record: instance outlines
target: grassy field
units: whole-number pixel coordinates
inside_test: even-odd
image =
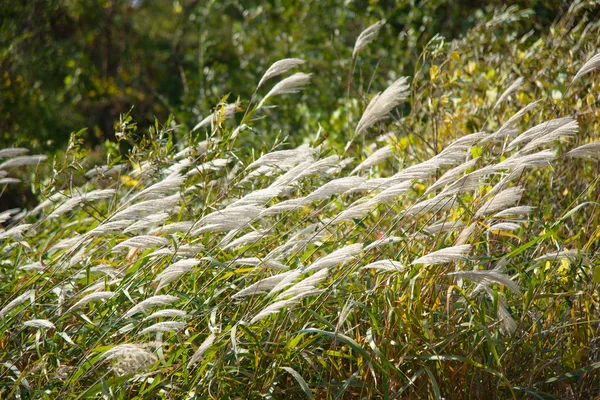
[[[515,25],[534,14],[505,7],[452,43],[437,36],[422,49],[412,77],[397,76],[394,71],[379,71],[364,77],[361,67],[385,22],[376,23],[358,36],[347,71],[347,97],[334,100],[339,111],[315,123],[320,127],[298,147],[288,146],[290,132],[261,133],[253,125],[281,117],[277,100],[297,98],[320,71],[310,71],[305,60],[287,58],[258,73],[256,93],[251,99],[224,99],[190,132],[182,132],[172,119],[142,133],[127,114],[118,121],[117,141],[91,153],[74,133],[67,148],[52,160],[16,147],[0,150],[0,181],[3,187],[25,183],[39,199],[39,206],[2,211],[0,307],[0,398],[174,398],[483,399],[589,399],[600,395],[599,225],[600,93],[599,24],[587,3],[576,3],[543,32],[518,33]]]

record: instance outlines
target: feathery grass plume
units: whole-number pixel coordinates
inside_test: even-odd
[[[29,152],[29,150],[25,148],[2,148],[4,149],[0,149],[0,159],[9,158],[20,156]]]
[[[258,294],[265,293],[271,290],[275,287],[289,275],[295,271],[287,271],[264,279],[263,279],[241,290],[234,294],[231,298],[236,299],[252,295]]]
[[[406,181],[395,185],[388,188],[377,194],[365,203],[374,206],[384,203],[390,203],[396,200],[400,196],[405,193],[409,191],[411,187],[411,181]]]
[[[489,199],[486,203],[479,208],[475,214],[475,218],[481,217],[487,214],[495,213],[506,209],[512,206],[520,200],[524,190],[522,187],[516,186],[504,190],[497,194],[493,197]]]
[[[384,147],[377,149],[374,153],[369,156],[354,169],[349,173],[352,175],[363,170],[367,169],[384,161],[388,158],[393,156],[394,154],[392,150],[391,146],[384,146]]]
[[[320,270],[312,275],[307,277],[294,285],[283,292],[275,299],[276,301],[306,293],[312,291],[316,289],[316,285],[320,283],[327,278],[329,272],[330,271],[326,268]],[[281,283],[276,288],[272,289],[269,295],[271,295],[282,289],[286,286]],[[295,280],[296,278],[292,279]]]
[[[424,231],[431,235],[454,230],[464,227],[464,224],[460,221],[444,221],[437,223],[431,225],[424,229]]]
[[[496,165],[490,165],[480,169],[479,173],[489,172],[503,170],[510,170],[519,167],[546,166],[551,164],[549,163],[556,158],[556,152],[552,150],[544,150],[536,153],[527,155],[515,154]]]
[[[511,142],[508,144],[507,148],[511,149],[520,144],[527,143],[532,140],[538,138],[566,125],[573,124],[571,123],[576,122],[573,118],[569,117],[565,117],[551,120],[541,123],[527,130],[518,136]]]
[[[21,180],[17,178],[13,178],[7,177],[9,178],[0,178],[0,185],[14,184],[22,182],[21,181]]]
[[[296,67],[305,63],[305,61],[301,59],[297,58],[288,58],[277,61],[271,65],[262,77],[257,87],[257,89],[261,87],[264,82],[276,76],[278,76],[287,72],[291,69]]]
[[[503,141],[507,136],[513,136],[518,133],[518,130],[514,129],[514,123],[526,113],[535,107],[540,101],[536,101],[526,105],[505,122],[497,131],[486,136],[477,143],[481,144],[499,142]]]
[[[119,284],[122,280],[123,279],[117,278],[108,281],[103,277],[98,279],[92,284],[82,291],[81,293],[87,295],[87,294],[96,292],[105,288],[108,287]]]
[[[229,158],[217,158],[199,165],[195,165],[184,175],[187,177],[193,176],[210,171],[217,171],[223,168],[229,164],[232,160]]]
[[[336,216],[331,220],[331,223],[340,223],[344,221],[350,221],[348,220],[358,219],[362,218],[368,214],[375,206],[374,204],[370,203],[365,199],[365,203],[356,203],[342,211]]]
[[[176,248],[167,248],[159,249],[147,255],[146,257],[151,258],[161,256],[173,256],[175,255],[185,257],[192,257],[196,255],[205,249],[204,245],[198,244],[186,244],[180,246]]]
[[[128,168],[128,164],[118,164],[111,167],[107,166],[109,165],[96,166],[86,172],[85,175],[88,178],[92,178],[98,176],[113,176],[118,175],[124,171]]]
[[[565,258],[574,259],[585,256],[585,252],[577,249],[570,249],[566,250],[551,252],[547,253],[534,259],[535,262],[542,261],[552,261],[559,260]]]
[[[264,238],[269,237],[269,230],[259,230],[255,231],[252,231],[238,238],[223,246],[222,250],[234,249],[258,242]]]
[[[284,79],[275,85],[265,96],[261,101],[257,107],[258,110],[264,105],[265,101],[274,96],[286,94],[298,93],[302,88],[310,83],[311,74],[301,73],[303,72],[298,72]]]
[[[288,169],[302,161],[309,160],[313,161],[317,154],[317,149],[303,145],[294,149],[288,150],[282,150],[266,153],[246,167],[247,170],[268,166],[269,167],[276,167],[282,169]]]
[[[176,222],[157,227],[147,232],[152,235],[159,234],[173,234],[179,232],[185,233],[189,231],[194,227],[194,223],[190,221],[179,221],[181,222]]]
[[[572,81],[571,80],[571,84],[573,83],[584,75],[585,75],[599,68],[600,66],[600,53],[591,57],[580,69],[576,74]]]
[[[498,213],[493,216],[495,218],[501,218],[512,217],[531,214],[530,213],[533,211],[534,207],[528,206],[515,206],[502,211]]]
[[[192,356],[187,366],[188,370],[189,369],[193,366],[192,365],[199,361],[203,355],[213,344],[215,342],[216,336],[214,333],[211,333],[203,342]]]
[[[187,313],[185,311],[176,309],[165,309],[153,313],[150,315],[144,318],[144,321],[161,318],[174,318],[176,317],[181,318],[185,318],[187,317]]]
[[[19,156],[9,159],[1,164],[0,165],[0,170],[8,168],[12,168],[17,167],[29,165],[34,165],[44,161],[47,159],[47,155],[30,155],[26,156]]]
[[[112,360],[117,360],[112,366],[112,369],[120,376],[132,374],[149,367],[158,361],[158,359],[155,354],[147,350],[146,349],[144,344],[120,344],[108,350],[98,358],[98,362],[102,362]]]
[[[354,47],[352,54],[352,58],[355,59],[360,51],[367,47],[369,43],[370,43],[374,40],[382,26],[385,24],[386,20],[381,20],[370,26],[361,32],[356,41]]]
[[[229,231],[242,228],[261,217],[261,214],[265,209],[261,207],[253,205],[244,205],[218,210],[201,218],[198,222],[199,228],[193,230],[191,234],[195,236],[205,232],[216,232]]]
[[[32,262],[34,263],[27,264],[18,268],[21,270],[28,271],[42,271],[46,268],[39,262]]]
[[[285,278],[278,283],[269,291],[268,296],[270,297],[277,293],[294,284],[294,282],[303,274],[303,270],[298,269],[292,270],[287,272]]]
[[[179,300],[179,297],[171,295],[157,295],[148,298],[140,303],[134,306],[124,314],[124,318],[130,317],[136,314],[147,310],[153,307],[157,307],[173,303]]]
[[[184,181],[184,177],[177,174],[170,175],[163,180],[152,185],[146,188],[129,199],[130,202],[138,198],[143,197],[149,195],[164,194],[170,191],[179,190]]]
[[[147,248],[153,246],[161,246],[166,247],[171,243],[165,238],[156,236],[146,235],[140,235],[123,241],[118,244],[114,246],[113,250],[117,250],[125,248],[134,249],[142,249]]]
[[[497,101],[493,107],[493,109],[495,109],[507,98],[519,89],[523,82],[523,78],[519,77],[504,91]]]
[[[472,246],[468,244],[463,244],[465,245],[460,245],[446,248],[430,253],[417,259],[412,262],[413,265],[418,264],[424,264],[431,265],[443,263],[454,262],[466,260]]]
[[[326,290],[322,289],[311,289],[313,290],[306,291],[291,298],[278,301],[268,306],[257,314],[251,319],[250,324],[253,324],[270,315],[278,313],[284,308],[293,306],[298,304],[304,298],[323,293]]]
[[[98,190],[94,190],[90,192],[79,195],[76,195],[69,199],[53,211],[47,218],[53,218],[72,210],[77,206],[82,203],[86,202],[99,200],[112,197],[116,194],[116,190],[112,189],[102,189]]]
[[[354,259],[356,255],[363,251],[363,247],[364,247],[362,243],[355,243],[338,249],[327,255],[318,259],[314,262],[304,268],[304,272],[314,271],[318,271],[322,269],[332,267],[338,264],[345,263]]]
[[[427,199],[413,205],[404,211],[405,216],[414,216],[418,214],[422,214],[430,212],[432,213],[436,213],[449,210],[454,206],[456,202],[455,198],[451,197],[447,197],[441,194],[431,199]]]
[[[298,181],[303,178],[313,175],[323,173],[327,173],[328,169],[337,167],[342,159],[342,157],[338,155],[333,155],[317,161],[309,165],[300,173],[296,176],[293,182]],[[281,186],[281,183],[277,185],[277,186]]]
[[[29,230],[33,227],[33,224],[20,224],[9,229],[4,232],[0,233],[0,240],[6,239],[7,238],[12,237],[14,240],[19,241],[22,239],[23,234]]]
[[[377,247],[379,247],[383,245],[392,244],[400,242],[402,242],[404,239],[400,237],[396,236],[392,236],[388,237],[376,240],[363,248],[365,252]]]
[[[494,269],[495,270],[485,270],[463,271],[452,272],[447,274],[449,276],[455,277],[459,279],[467,279],[479,284],[487,286],[494,284],[499,284],[507,287],[517,294],[520,294],[520,290],[517,284],[506,274],[498,270]]]
[[[597,141],[580,146],[568,152],[567,155],[568,157],[579,158],[584,158],[593,159],[600,158],[600,141]]]
[[[178,331],[186,327],[186,322],[170,321],[166,321],[164,322],[159,322],[152,325],[142,330],[139,334],[140,335],[147,333],[162,332],[167,332]]]
[[[285,211],[290,211],[295,210],[301,207],[305,203],[305,198],[299,198],[295,199],[292,199],[280,202],[266,209],[261,213],[261,217],[274,216],[279,214]]]
[[[289,187],[285,186],[277,186],[275,187],[269,187],[262,189],[256,190],[239,199],[228,205],[228,208],[235,207],[250,205],[265,205],[269,201],[276,197],[280,196],[282,192],[289,190]]]
[[[114,221],[108,222],[104,222],[94,228],[86,233],[85,236],[100,236],[108,233],[112,233],[116,232],[121,233],[127,228],[135,224],[135,220],[131,219],[124,220]],[[79,237],[76,237],[65,240],[71,240],[76,241],[73,239],[80,239]]]
[[[182,199],[181,194],[173,194],[175,195],[168,196],[161,199],[155,199],[142,201],[134,204],[121,211],[114,214],[109,217],[109,220],[113,221],[129,219],[137,219],[153,213],[162,212],[167,212],[175,207]]]
[[[10,209],[12,210],[7,210],[1,213],[0,214],[0,223],[3,223],[10,219],[12,215],[19,211],[19,209]]]
[[[70,308],[67,312],[69,312],[85,305],[92,302],[109,299],[113,297],[116,293],[109,291],[101,291],[99,292],[95,292],[88,295],[84,297],[78,301],[72,306]],[[104,283],[104,280],[101,281]]]
[[[424,195],[428,195],[430,193],[451,183],[455,182],[457,177],[476,164],[480,157],[477,157],[461,164],[449,170],[445,173],[438,179],[425,191]]]
[[[241,258],[236,259],[231,262],[232,265],[243,265],[259,267],[264,267],[272,269],[279,270],[288,269],[288,266],[267,255],[265,258],[261,259],[257,258],[257,257]]]
[[[159,212],[159,213],[151,215],[144,217],[137,221],[131,224],[122,231],[124,234],[146,230],[156,227],[156,225],[161,224],[167,221],[170,217],[169,213]]]
[[[23,325],[25,327],[31,327],[39,329],[54,329],[55,325],[51,322],[45,319],[34,319],[24,322]]]
[[[227,119],[232,117],[238,109],[238,105],[234,103],[229,104],[223,104],[222,107],[218,107],[215,111],[205,118],[200,121],[192,130],[192,133],[199,129],[203,127],[207,126],[216,121],[218,117],[222,113],[223,118]]]
[[[513,231],[520,230],[521,226],[517,223],[511,222],[501,222],[491,225],[487,230],[487,232],[508,232]]]
[[[392,260],[387,259],[385,260],[381,260],[369,263],[359,269],[373,269],[387,271],[401,271],[405,268],[403,264],[399,262]]]
[[[165,269],[153,280],[159,283],[156,290],[157,292],[168,284],[176,280],[181,276],[190,271],[190,270],[202,261],[198,259],[183,259],[176,262]]]
[[[409,96],[410,92],[407,77],[401,77],[394,82],[382,93],[375,95],[366,108],[357,126],[354,134],[350,141],[346,144],[345,151],[348,151],[354,139],[368,128],[381,121],[387,118],[388,114],[403,101]]]
[[[555,129],[550,132],[540,136],[532,140],[526,145],[521,149],[519,150],[518,154],[524,154],[532,151],[539,147],[544,145],[551,144],[555,141],[564,141],[569,138],[578,133],[579,129],[577,121],[573,121],[569,123]]]
[[[302,199],[301,204],[307,204],[314,201],[326,199],[336,194],[340,194],[355,188],[362,184],[367,179],[362,177],[354,177],[351,176],[334,179],[326,183]]]

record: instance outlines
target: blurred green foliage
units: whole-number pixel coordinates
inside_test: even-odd
[[[413,73],[423,46],[438,34],[449,40],[461,36],[478,22],[488,18],[493,9],[504,5],[502,1],[403,0],[361,1],[335,0],[208,1],[190,0],[160,1],[135,0],[0,0],[0,146],[22,145],[47,151],[62,148],[72,132],[87,126],[86,142],[93,145],[114,138],[114,121],[131,109],[131,116],[145,131],[157,120],[164,121],[173,114],[175,124],[187,131],[209,112],[222,97],[231,92],[230,98],[250,99],[259,77],[276,60],[287,57],[299,57],[308,60],[307,72],[313,72],[312,84],[305,93],[281,101],[278,117],[262,125],[257,121],[255,137],[246,140],[245,145],[250,146],[281,130],[293,136],[288,140],[293,144],[317,132],[319,123],[349,120],[344,115],[359,105],[349,99],[366,92],[374,75],[383,71],[399,76]],[[522,21],[522,33],[549,24],[567,7],[558,1],[521,0],[519,6],[534,10],[536,18]],[[380,19],[388,21],[374,45],[361,56],[360,66],[350,80],[352,46],[357,36],[364,28]]]

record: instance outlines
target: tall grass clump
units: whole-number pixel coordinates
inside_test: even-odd
[[[65,154],[49,171],[43,156],[25,155],[26,149],[0,149],[2,179],[37,168],[32,184],[41,198],[37,208],[3,211],[0,247],[3,256],[0,310],[1,398],[343,398],[591,398],[600,394],[599,307],[600,265],[597,256],[599,235],[598,142],[598,24],[587,20],[585,7],[573,7],[535,42],[512,27],[531,14],[508,7],[472,29],[464,38],[448,43],[438,36],[427,45],[411,78],[375,74],[370,92],[356,82],[360,100],[338,99],[350,108],[361,106],[350,129],[328,136],[322,131],[298,148],[286,148],[285,137],[248,151],[244,139],[257,119],[274,118],[277,98],[308,88],[311,76],[304,60],[291,58],[275,62],[259,80],[253,99],[228,104],[226,98],[186,136],[171,122],[140,136],[126,117],[119,124],[118,138],[130,147],[128,154],[99,166],[90,165],[76,134]],[[352,74],[360,74],[359,54],[367,45],[374,46],[381,21],[362,33],[352,52]]]

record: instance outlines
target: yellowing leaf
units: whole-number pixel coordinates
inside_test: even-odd
[[[121,178],[122,183],[127,186],[135,186],[138,184],[138,180],[133,179],[130,177],[126,175],[122,175]]]
[[[432,81],[435,81],[439,74],[439,68],[437,65],[433,65],[430,69],[429,71],[430,77]]]

